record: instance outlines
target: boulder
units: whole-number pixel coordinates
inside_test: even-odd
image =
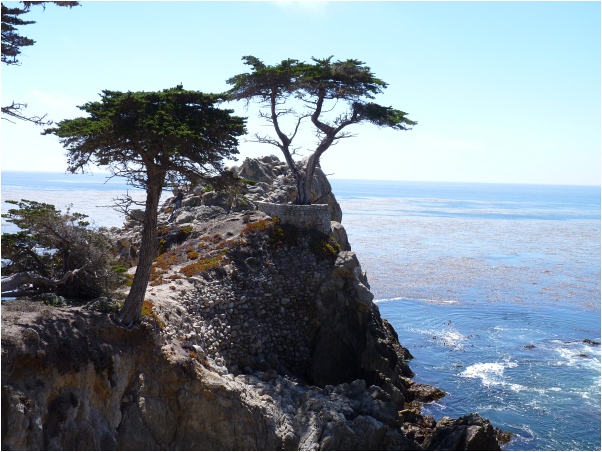
[[[278,161],[277,157],[273,156],[268,156],[261,159],[251,158],[246,158],[238,170],[238,176],[243,178],[250,179],[254,181],[270,183],[273,181],[276,176],[273,172],[271,168],[273,161]]]
[[[238,212],[250,210],[256,210],[256,205],[244,197],[242,196],[237,196],[234,200],[234,201],[231,207],[231,211],[234,212]]]
[[[182,201],[182,207],[191,207],[200,206],[202,203],[202,195],[192,195],[194,196],[189,196],[185,197]]]
[[[132,209],[129,213],[129,218],[136,221],[142,221],[144,218],[145,214],[145,210],[141,209]]]
[[[202,204],[205,206],[217,206],[223,208],[226,212],[230,211],[230,199],[226,194],[213,191],[203,194],[202,199]]]
[[[421,447],[426,450],[466,450],[497,451],[501,450],[496,438],[494,429],[489,421],[474,413],[457,419],[452,419],[445,417],[436,425],[435,432],[425,440]]]
[[[342,251],[351,251],[351,247],[348,241],[348,237],[345,228],[339,222],[335,221],[331,221],[331,233],[336,241],[340,246]]]

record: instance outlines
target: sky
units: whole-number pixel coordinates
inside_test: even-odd
[[[360,124],[348,129],[357,136],[339,142],[321,157],[321,166],[331,178],[352,179],[539,184],[600,185],[601,155],[600,2],[159,2],[140,1],[134,2],[83,2],[77,8],[35,7],[24,18],[38,22],[20,28],[22,34],[36,40],[36,45],[23,49],[20,66],[1,65],[2,106],[15,101],[28,103],[28,115],[47,113],[54,122],[84,115],[76,106],[99,99],[100,90],[155,91],[182,85],[187,89],[221,93],[230,87],[225,80],[248,69],[240,58],[250,54],[271,65],[291,57],[302,61],[333,56],[335,60],[358,59],[366,63],[377,76],[389,85],[374,101],[407,112],[409,118],[419,123],[410,131],[397,131]],[[40,136],[41,127],[2,120],[1,127],[1,170],[66,171],[65,151],[54,136]],[[270,133],[270,128],[257,117],[258,106],[235,102],[224,105],[248,118],[248,132]],[[239,159],[273,154],[284,160],[276,147],[241,140]],[[310,128],[304,128],[301,142],[310,153],[315,140]]]

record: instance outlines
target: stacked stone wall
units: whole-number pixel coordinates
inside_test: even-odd
[[[307,367],[310,359],[309,341],[311,328],[316,324],[316,295],[320,286],[331,272],[333,261],[317,256],[305,245],[298,247],[276,250],[251,258],[253,266],[262,269],[260,273],[237,266],[237,277],[198,282],[196,291],[188,293],[183,303],[187,310],[185,323],[180,331],[184,339],[199,345],[208,356],[227,367],[238,365],[241,371],[246,358],[261,355],[267,358],[273,356],[290,371],[301,375]]]
[[[283,224],[290,224],[303,229],[311,229],[320,231],[327,234],[331,231],[331,215],[327,204],[304,205],[284,204],[280,204],[261,202],[256,202],[257,208],[261,211],[272,217],[278,217]]]

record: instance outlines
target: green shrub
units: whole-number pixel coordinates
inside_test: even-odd
[[[83,307],[86,309],[106,313],[113,313],[117,312],[121,309],[121,305],[117,302],[113,301],[109,298],[105,297],[101,297],[88,303]]]
[[[242,178],[242,181],[247,185],[256,186],[258,182],[254,180],[245,178]]]
[[[53,205],[30,200],[23,199],[19,201],[7,200],[6,203],[17,206],[1,216],[19,228],[17,233],[2,233],[1,243],[3,263],[2,274],[6,276],[14,274],[25,273],[36,277],[39,282],[34,286],[25,283],[18,291],[32,296],[52,292],[67,298],[82,299],[93,299],[123,283],[123,270],[115,267],[115,258],[108,239],[101,231],[91,228],[86,215],[73,212],[68,208],[64,214]],[[55,282],[63,278],[77,269],[77,276],[65,279],[63,283],[57,286]]]
[[[37,296],[36,298],[41,301],[45,304],[49,306],[59,307],[63,307],[67,306],[66,299],[62,296],[57,295],[53,293],[45,293]]]
[[[334,237],[323,234],[319,234],[319,236],[313,239],[311,243],[311,248],[312,252],[318,256],[327,258],[330,257],[336,257],[340,250],[340,246],[334,239]]]

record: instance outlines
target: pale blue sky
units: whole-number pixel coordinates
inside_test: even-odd
[[[21,67],[2,65],[2,106],[14,100],[29,103],[29,114],[46,113],[55,121],[81,115],[75,106],[98,99],[100,90],[161,90],[182,83],[185,88],[217,93],[230,88],[224,80],[247,69],[240,57],[251,54],[272,65],[288,57],[308,61],[311,57],[360,58],[390,86],[375,101],[406,111],[419,124],[410,132],[396,132],[369,126],[356,126],[357,137],[344,140],[322,156],[322,168],[334,178],[600,185],[600,2],[84,2],[78,8],[34,7],[28,17],[38,23],[22,27],[23,34],[38,41],[33,47],[24,49]],[[39,135],[40,129],[28,124],[12,124],[2,120],[2,170],[66,170],[65,152],[54,137]],[[279,153],[275,147],[242,142],[240,158]],[[245,111],[242,104],[231,104],[240,115],[249,116],[249,131],[268,131],[256,117],[256,109]],[[308,130],[307,142],[314,140]]]

